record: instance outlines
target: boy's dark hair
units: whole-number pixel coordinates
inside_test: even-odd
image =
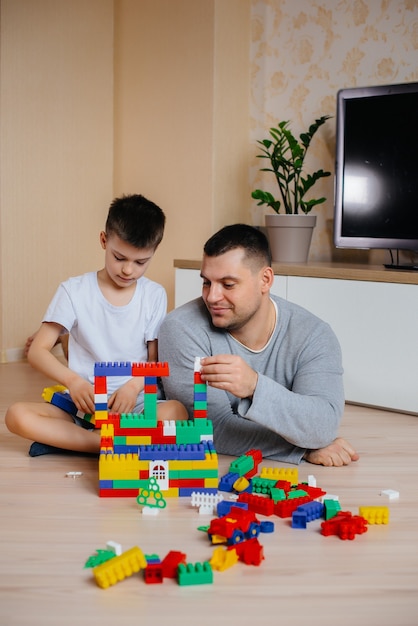
[[[163,237],[165,224],[165,215],[162,210],[158,206],[141,195],[137,194],[125,195],[112,201],[109,210],[105,228],[107,236],[114,234],[124,241],[137,248],[157,248]]]
[[[259,265],[266,265],[270,266],[272,261],[270,249],[268,241],[265,235],[258,229],[245,224],[235,224],[226,226],[210,237],[204,246],[204,254],[210,257],[215,257],[235,249],[240,248],[244,250],[246,258],[250,260],[257,260]]]

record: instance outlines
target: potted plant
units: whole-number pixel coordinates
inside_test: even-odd
[[[305,174],[303,168],[307,151],[316,132],[331,117],[326,115],[321,117],[311,124],[307,132],[301,133],[298,141],[289,128],[289,121],[282,121],[274,128],[270,128],[270,137],[257,142],[260,146],[261,153],[256,157],[269,160],[270,166],[260,170],[274,173],[279,189],[280,198],[276,199],[271,193],[258,189],[252,191],[252,197],[258,201],[257,206],[264,205],[274,210],[273,214],[266,214],[265,221],[272,254],[274,261],[285,262],[307,262],[313,229],[316,223],[316,216],[308,216],[313,207],[324,202],[326,197],[305,199],[306,194],[320,178],[330,176],[330,172],[320,169],[310,174]],[[283,241],[277,239],[282,228],[286,228]],[[294,238],[301,239],[301,248]],[[279,213],[283,206],[284,214]]]

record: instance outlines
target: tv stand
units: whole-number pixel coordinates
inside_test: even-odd
[[[384,267],[387,269],[401,271],[418,271],[418,265],[410,264],[384,264]]]

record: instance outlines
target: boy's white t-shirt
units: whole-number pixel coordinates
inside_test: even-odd
[[[91,272],[80,276],[71,278],[60,284],[43,318],[43,322],[54,322],[63,326],[69,333],[69,367],[85,379],[94,382],[94,363],[99,362],[142,362],[148,359],[147,342],[156,339],[160,325],[167,312],[167,298],[165,290],[161,285],[143,276],[137,282],[136,289],[130,302],[123,306],[114,306],[104,297],[98,285],[97,272]],[[131,377],[108,377],[108,391],[109,395]]]

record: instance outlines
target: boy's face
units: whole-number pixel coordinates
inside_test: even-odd
[[[107,236],[105,232],[101,232],[100,237],[100,242],[102,247],[105,251],[105,268],[109,277],[116,286],[120,288],[124,288],[132,286],[146,271],[155,252],[155,248],[148,248],[140,249],[135,247],[121,239],[115,234]]]

